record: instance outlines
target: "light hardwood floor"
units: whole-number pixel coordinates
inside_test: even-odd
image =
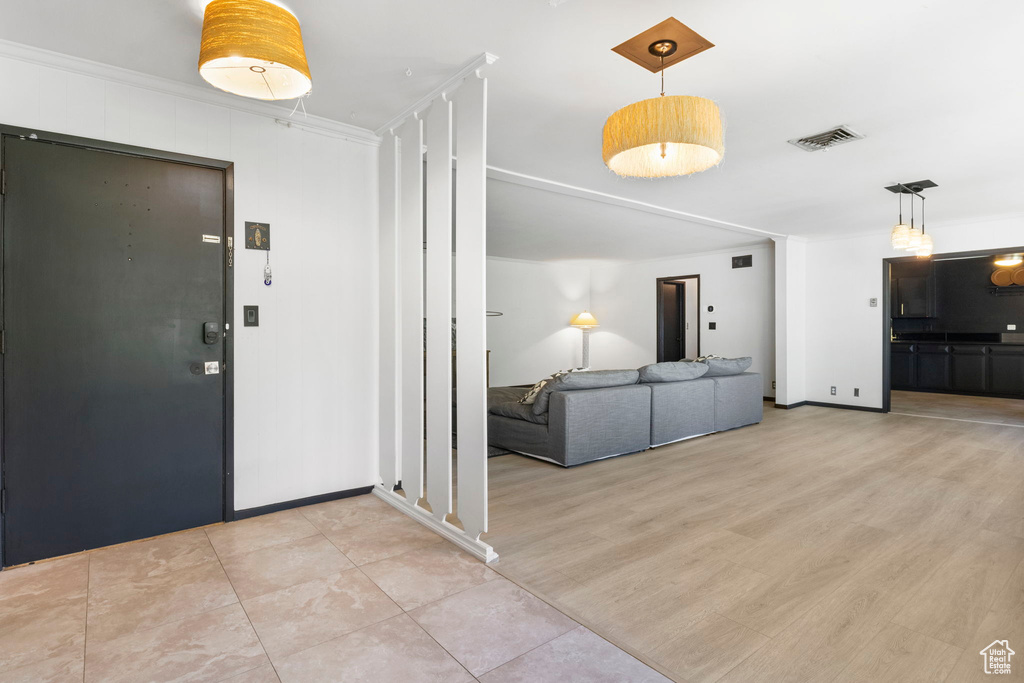
[[[501,554],[495,569],[678,681],[985,681],[980,650],[998,637],[1024,653],[1024,431],[1012,426],[809,407],[785,411],[766,406],[763,424],[566,470],[512,454],[490,460],[490,533],[485,537]],[[1009,680],[1024,680],[1024,655],[1019,659]]]
[[[929,417],[999,423],[1024,427],[1024,400],[1019,399],[904,391],[892,391],[891,396],[891,411],[895,413]]]

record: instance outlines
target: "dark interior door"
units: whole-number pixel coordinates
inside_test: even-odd
[[[3,311],[6,348],[3,357],[3,466],[7,502],[4,518],[5,563],[11,565],[222,521],[224,464],[224,374],[212,372],[223,368],[225,175],[223,170],[6,136],[2,145],[6,184],[3,206]],[[204,323],[216,323],[216,334],[204,335]]]
[[[659,352],[658,362],[674,362],[685,358],[685,283],[662,282],[659,317]]]

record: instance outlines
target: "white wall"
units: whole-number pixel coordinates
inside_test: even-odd
[[[590,270],[587,266],[568,263],[546,263],[496,258],[487,258],[487,310],[503,312],[501,317],[489,317],[487,321],[487,344],[490,351],[490,386],[530,384],[557,371],[580,366],[582,349],[581,331],[568,326],[571,319],[585,309],[590,310]],[[592,333],[592,359],[595,368],[610,368],[593,355],[593,343],[599,328]],[[603,325],[605,321],[597,314],[599,322]]]
[[[655,362],[657,353],[656,278],[697,274],[701,275],[701,353],[730,357],[750,356],[754,359],[751,371],[762,373],[765,385],[764,396],[773,396],[772,384],[775,370],[774,305],[774,257],[772,244],[720,252],[708,253],[679,258],[593,268],[591,275],[591,310],[602,324],[592,336],[591,360],[595,368],[629,368]],[[753,255],[753,268],[736,269],[731,268],[731,257],[743,254]],[[717,330],[708,330],[708,322],[717,322]],[[713,314],[706,311],[709,304],[715,307]]]
[[[271,223],[273,286],[262,285],[265,253],[235,249],[235,396],[235,508],[241,509],[375,484],[377,444],[376,148],[370,144],[282,126],[269,117],[210,103],[203,93],[188,97],[190,88],[155,79],[136,74],[60,57],[61,69],[0,55],[0,123],[233,161],[235,185],[235,236],[243,235],[245,220]],[[260,305],[261,327],[241,328],[242,305]]]
[[[806,396],[807,400],[880,408],[882,404],[883,307],[869,308],[869,298],[882,297],[883,277],[883,259],[906,255],[890,249],[888,226],[880,226],[877,233],[856,236],[846,239],[812,241],[807,244],[806,265]],[[1024,216],[989,219],[953,225],[930,224],[929,231],[934,236],[936,254],[1024,246]],[[830,396],[829,387],[837,386],[837,397]],[[860,398],[853,396],[853,387],[860,388]]]

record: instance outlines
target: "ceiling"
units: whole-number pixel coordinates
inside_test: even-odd
[[[435,87],[472,58],[487,50],[501,58],[486,71],[490,79],[489,163],[500,168],[635,201],[775,233],[815,237],[878,230],[881,239],[897,213],[895,197],[882,188],[893,182],[930,178],[940,185],[929,192],[929,218],[936,223],[1024,213],[1024,167],[1017,159],[1024,147],[1024,95],[1019,70],[1024,61],[1024,3],[1014,0],[967,3],[958,0],[823,2],[816,0],[621,1],[599,0],[484,2],[477,0],[382,0],[358,3],[323,0],[286,0],[301,20],[315,87],[305,106],[313,114],[374,129]],[[719,167],[691,177],[655,180],[622,179],[607,170],[600,157],[601,130],[606,117],[622,105],[658,94],[657,77],[612,52],[610,47],[673,15],[717,45],[665,72],[668,93],[706,96],[718,101],[726,120],[726,157]],[[493,180],[489,184],[492,254],[517,258],[551,258],[553,254],[590,258],[647,258],[748,244],[764,237]],[[0,38],[203,86],[196,70],[203,0],[32,0],[0,0]],[[785,142],[845,123],[867,138],[827,152],[807,153]]]

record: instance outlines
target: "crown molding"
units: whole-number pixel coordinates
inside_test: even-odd
[[[482,68],[492,64],[499,59],[496,55],[485,52],[466,63],[454,74],[432,90],[426,95],[404,109],[386,123],[375,130],[376,136],[381,136],[385,133],[399,127],[404,120],[426,109],[438,97],[454,90],[460,85],[465,78]]]
[[[491,179],[599,202],[611,205],[634,209],[657,215],[684,220],[708,226],[765,238],[785,237],[782,234],[715,219],[628,198],[512,171],[488,165],[487,177]]]
[[[101,79],[133,87],[145,89],[270,118],[289,126],[324,133],[350,141],[379,147],[380,137],[370,130],[325,118],[311,115],[298,119],[289,119],[287,108],[260,101],[233,95],[214,89],[185,83],[22,44],[0,39],[0,56],[38,65]]]

